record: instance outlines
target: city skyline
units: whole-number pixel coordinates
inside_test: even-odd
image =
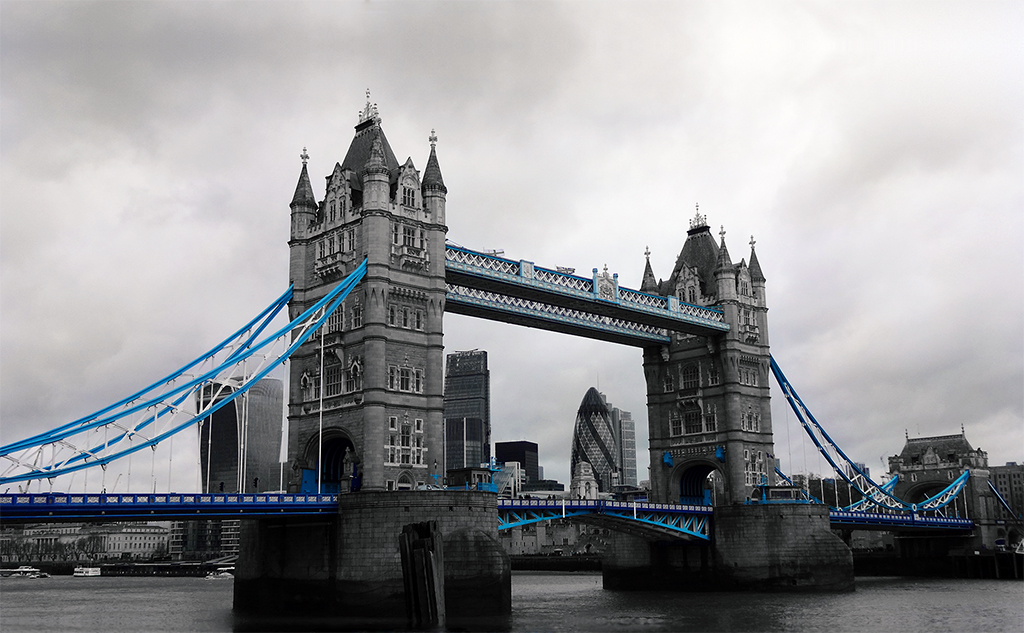
[[[574,267],[583,277],[607,265],[626,287],[639,289],[648,248],[655,277],[668,278],[697,205],[739,260],[753,237],[765,276],[772,352],[818,418],[849,455],[878,473],[910,436],[965,434],[995,465],[1024,458],[1024,276],[1019,247],[1024,241],[1024,133],[1020,119],[1023,9],[1016,4],[864,5],[733,5],[729,3],[551,4],[260,3],[241,22],[230,5],[62,3],[4,3],[0,26],[2,134],[0,157],[0,434],[6,443],[86,415],[186,363],[259,311],[288,286],[288,214],[304,146],[317,199],[324,198],[324,178],[342,158],[369,87],[392,145],[423,170],[433,128],[448,190],[448,239],[550,267]],[[595,383],[637,423],[638,479],[646,479],[647,409],[640,350],[446,314],[445,351],[480,348],[490,351],[493,441],[536,441],[547,477],[567,483],[572,426],[580,395]],[[772,405],[776,451],[791,472],[820,469],[774,384]],[[191,473],[178,486],[197,484]]]

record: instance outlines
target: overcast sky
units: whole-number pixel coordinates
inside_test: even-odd
[[[508,257],[582,271],[607,265],[626,287],[639,288],[647,246],[656,277],[669,276],[697,203],[716,233],[723,224],[732,258],[748,257],[752,234],[767,284],[772,352],[818,419],[853,458],[882,473],[882,458],[900,452],[905,436],[965,433],[996,464],[1024,460],[1024,59],[1024,6],[1019,2],[527,2],[143,2],[3,2],[0,15],[0,441],[10,442],[88,413],[179,367],[248,320],[287,287],[289,207],[305,146],[316,195],[346,150],[369,88],[399,162],[409,156],[422,171],[432,127],[448,194],[449,239],[473,249],[502,248]],[[491,367],[493,439],[537,441],[546,475],[567,482],[573,419],[587,388],[597,385],[613,404],[634,414],[641,450],[648,444],[641,350],[448,314],[444,319],[447,350],[486,349]],[[819,469],[773,384],[776,452],[789,472]],[[640,479],[649,460],[640,450]]]

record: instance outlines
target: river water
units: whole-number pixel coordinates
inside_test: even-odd
[[[856,592],[843,594],[696,593],[603,591],[600,573],[513,572],[513,616],[505,628],[514,632],[555,631],[824,631],[829,633],[872,631],[929,632],[1024,631],[1024,583],[1014,581],[898,578],[858,578]],[[61,576],[45,579],[0,578],[0,630],[7,632],[101,632],[105,633],[252,630],[254,624],[236,621],[231,613],[232,581],[195,578],[121,577],[76,578]],[[267,622],[255,627],[267,630],[346,630],[346,621]]]

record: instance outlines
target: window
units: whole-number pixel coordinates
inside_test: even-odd
[[[423,420],[421,419],[415,419],[414,422],[414,428],[416,433],[422,433],[423,431]]]
[[[410,368],[400,368],[400,378],[399,391],[411,391],[411,377],[412,372]]]
[[[360,303],[355,303],[352,309],[352,329],[358,328],[362,326],[362,309]]]
[[[709,385],[716,386],[720,384],[720,377],[717,365],[712,361],[711,365],[709,369]]]
[[[326,377],[325,384],[326,388],[325,397],[329,397],[341,394],[342,382],[342,373],[340,365],[325,367],[325,373]]]
[[[415,329],[421,331],[424,329],[424,325],[423,312],[420,310],[416,310],[414,316],[414,325]]]
[[[397,307],[394,305],[389,305],[388,310],[388,325],[395,326],[397,322]]]
[[[389,429],[392,430],[397,430],[398,419],[397,416],[389,416]]]
[[[682,419],[680,415],[677,411],[670,412],[669,421],[669,428],[670,436],[677,436],[682,435]]]
[[[331,222],[335,221],[336,217],[336,201],[331,200],[330,205],[330,220]]]
[[[325,255],[325,240],[321,240],[317,242],[318,254],[318,258],[322,259]]]
[[[403,227],[403,245],[409,247],[415,247],[416,243],[416,230],[411,227]]]
[[[699,386],[699,369],[697,365],[688,365],[683,369],[682,376],[682,388],[685,390],[696,390]]]
[[[352,229],[343,232],[344,244],[344,249],[346,252],[355,251],[355,231]]]
[[[688,290],[688,302],[692,304],[696,303],[696,295],[695,288],[691,286]]]
[[[420,229],[418,235],[419,236],[418,243],[418,248],[422,250],[425,248],[426,244],[425,231]]]
[[[392,365],[388,367],[388,384],[387,388],[390,390],[394,390],[398,388],[398,370],[397,366]]]
[[[404,307],[402,309],[402,327],[407,328],[410,326],[409,309]]]
[[[685,434],[694,434],[702,432],[701,419],[701,413],[699,409],[692,409],[686,411],[684,415],[685,429]]]
[[[717,415],[716,406],[712,404],[705,405],[704,424],[704,433],[712,433],[717,431]]]
[[[362,389],[362,383],[361,368],[358,362],[353,362],[346,372],[345,379],[345,391],[348,393]]]
[[[330,315],[325,325],[326,327],[326,333],[339,332],[343,330],[344,320],[344,305],[342,304]]]
[[[399,239],[399,226],[396,222],[393,226],[393,235],[392,233],[393,244],[397,245],[400,243]]]
[[[402,190],[402,205],[412,207],[415,203],[415,190],[412,188],[403,186]]]
[[[414,386],[413,391],[417,393],[423,393],[423,369],[414,369]]]
[[[672,375],[670,372],[666,372],[664,379],[664,392],[668,393],[674,391],[674,383]]]

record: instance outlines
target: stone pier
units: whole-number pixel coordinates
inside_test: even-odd
[[[805,504],[726,505],[715,509],[713,541],[710,545],[677,541],[649,541],[630,535],[616,534],[603,563],[603,584],[606,589],[625,590],[666,590],[723,591],[735,590],[843,592],[854,590],[852,553],[844,542],[830,531],[827,507]]]
[[[509,559],[497,541],[498,518],[494,493],[463,491],[410,491],[406,492],[364,492],[340,496],[339,515],[327,519],[307,517],[269,518],[242,522],[240,553],[235,574],[234,607],[237,614],[312,614],[404,622],[406,611],[399,540],[404,525],[435,520],[443,536],[445,601],[449,622],[467,619],[507,617],[511,609],[511,580]]]

